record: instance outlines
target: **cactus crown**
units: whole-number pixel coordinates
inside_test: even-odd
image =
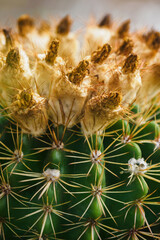
[[[85,240],[98,240],[112,239],[123,240],[160,239],[160,186],[160,130],[159,126],[160,118],[160,51],[160,33],[154,30],[130,33],[130,19],[118,25],[113,21],[111,15],[107,14],[97,23],[88,26],[81,44],[76,33],[71,31],[72,21],[69,14],[55,24],[44,21],[37,27],[35,19],[23,14],[17,21],[17,30],[4,28],[0,30],[0,104],[1,108],[0,117],[0,240],[17,239],[40,240],[44,239]]]

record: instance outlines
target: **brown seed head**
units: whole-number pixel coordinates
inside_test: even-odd
[[[143,34],[143,39],[144,39],[147,45],[150,49],[155,50],[157,51],[160,47],[160,32],[159,32],[152,30],[151,31],[144,35]]]
[[[104,44],[102,48],[100,48],[92,53],[91,56],[91,61],[94,63],[101,64],[106,60],[109,55],[111,51],[111,47],[110,45],[106,43],[107,44]]]
[[[130,28],[130,20],[127,20],[121,24],[117,31],[118,32],[118,36],[121,38],[123,38],[127,36],[129,32]]]
[[[124,39],[123,43],[121,45],[118,50],[118,54],[127,56],[132,53],[133,48],[134,44],[133,46],[133,41],[130,39]]]
[[[110,93],[103,97],[102,106],[105,108],[114,109],[120,105],[122,98],[121,94],[118,92],[110,92]]]
[[[122,70],[123,74],[134,73],[137,68],[138,64],[138,56],[133,54],[130,54],[125,61],[124,66],[123,64]]]
[[[16,106],[17,104],[19,109],[24,109],[31,108],[35,103],[35,101],[33,99],[33,93],[32,91],[28,89],[23,89],[25,90],[19,91],[21,92],[17,94],[16,97]]]
[[[64,34],[64,35],[69,33],[71,28],[72,22],[72,20],[68,14],[67,16],[66,16],[62,19],[61,20],[57,26],[57,33],[60,34]]]
[[[27,15],[22,15],[18,20],[17,25],[18,23],[18,30],[20,35],[24,36],[34,29],[35,23],[34,24],[34,19]]]
[[[48,120],[47,109],[47,103],[46,99],[45,99],[41,97],[31,89],[22,89],[24,90],[19,90],[19,92],[14,98],[11,106],[11,110],[10,112],[12,115],[12,119],[18,123],[24,133],[28,133],[33,135],[36,136],[43,134],[46,130]]]
[[[53,65],[56,57],[57,57],[59,45],[59,40],[55,39],[54,39],[51,43],[49,47],[49,49],[46,55],[46,56],[45,60],[48,64]]]
[[[85,60],[81,61],[80,61],[77,67],[73,69],[73,71],[69,73],[68,72],[68,77],[70,81],[71,82],[77,85],[79,85],[82,81],[86,75],[88,71],[89,62]]]
[[[88,103],[90,110],[98,115],[104,112],[104,111],[113,110],[119,106],[122,100],[122,95],[118,92],[111,92],[108,94],[103,94],[99,96],[96,96],[90,99]]]
[[[109,14],[108,14],[104,16],[98,25],[100,27],[109,27],[107,28],[111,27],[112,23],[111,15]]]
[[[19,50],[18,48],[14,48],[10,50],[7,55],[6,60],[6,64],[11,67],[14,68],[18,68],[20,63],[20,57]]]

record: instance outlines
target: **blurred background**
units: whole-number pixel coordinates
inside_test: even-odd
[[[86,24],[89,17],[94,17],[99,21],[105,13],[111,13],[115,21],[122,21],[129,18],[131,19],[131,28],[134,30],[141,27],[154,28],[160,31],[160,0],[0,0],[0,27],[6,26],[13,27],[16,22],[14,18],[18,18],[22,14],[26,13],[32,15],[30,16],[46,19],[51,19],[52,16],[57,17],[61,17],[69,13],[74,20],[73,28],[75,29],[84,28]]]

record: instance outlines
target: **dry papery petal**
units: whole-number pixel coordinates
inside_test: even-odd
[[[17,23],[19,35],[19,40],[26,52],[30,59],[32,66],[34,63],[33,52],[35,56],[38,54],[43,53],[47,48],[50,41],[51,35],[49,31],[39,31],[35,24],[35,20],[28,15],[23,15],[18,19]]]
[[[55,40],[52,40],[49,46],[49,48],[46,54],[39,54],[38,56],[36,65],[35,70],[35,74],[37,90],[41,97],[42,96],[48,99],[49,101],[50,97],[50,96],[53,90],[51,89],[54,87],[54,83],[58,81],[59,81],[59,79],[63,77],[63,73],[66,71],[66,67],[65,63],[62,58],[57,56],[58,54],[59,41],[57,39],[53,39]]]
[[[137,95],[137,97],[136,101],[139,105],[144,107],[145,108],[149,102],[150,101],[160,93],[160,64],[153,64],[141,70],[142,86],[139,91]]]
[[[111,20],[110,21],[106,15],[106,19],[104,18],[100,24],[89,25],[86,31],[84,38],[84,42],[82,50],[82,56],[84,57],[89,55],[94,51],[95,51],[100,47],[107,43],[109,44],[110,42],[110,40],[114,34],[114,33],[111,27],[111,23],[109,23]],[[105,19],[108,23],[108,25],[105,25]]]
[[[147,31],[147,32],[143,30],[143,31],[133,34],[133,36],[132,38],[134,42],[134,52],[138,55],[142,62],[145,68],[148,65],[157,64],[155,63],[160,63],[160,51],[159,53],[160,45],[160,32],[154,31],[156,30]]]
[[[113,33],[110,39],[109,44],[112,46],[113,52],[116,52],[119,47],[120,47],[124,40],[124,39],[129,38],[131,38],[130,27],[130,20],[128,19],[123,22],[119,24],[120,23],[116,23],[114,27],[113,28]]]
[[[68,15],[63,18],[60,21],[55,28],[53,33],[52,36],[53,39],[58,39],[60,43],[59,46],[59,53],[58,51],[59,56],[63,58],[65,60],[67,68],[74,67],[78,64],[79,60],[80,52],[80,43],[77,37],[77,34],[73,32],[69,31],[71,30],[72,20],[69,15]]]
[[[36,67],[36,80],[37,90],[39,94],[47,99],[49,103],[48,110],[49,118],[56,124],[62,124],[66,125],[70,127],[77,123],[81,117],[87,96],[87,89],[89,88],[87,77],[84,82],[83,80],[88,72],[87,68],[89,64],[86,60],[80,62],[76,68],[74,68],[67,72],[65,63],[61,57],[56,57],[59,52],[59,49],[57,50],[59,40],[53,40],[46,55],[40,56]]]
[[[39,58],[37,62],[35,70],[36,82],[37,90],[40,95],[47,98],[49,100],[51,94],[53,90],[54,84],[55,82],[59,81],[59,79],[63,77],[63,73],[65,70],[65,63],[61,57],[58,57],[56,58],[53,66],[50,65],[45,62],[45,55],[41,56],[39,56]]]

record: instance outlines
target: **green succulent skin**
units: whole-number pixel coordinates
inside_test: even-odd
[[[137,143],[133,138],[127,142],[122,141],[124,134],[131,135],[134,126],[125,120],[120,120],[104,132],[90,137],[84,136],[79,127],[71,129],[64,128],[66,126],[50,127],[46,135],[36,139],[30,137],[29,135],[23,134],[13,125],[8,122],[3,120],[3,130],[1,138],[1,183],[0,214],[3,230],[1,234],[2,239],[8,236],[13,239],[17,239],[17,235],[21,239],[29,239],[30,235],[34,239],[46,238],[51,239],[57,238],[69,240],[70,239],[82,239],[89,240],[108,239],[111,237],[118,240],[122,231],[122,239],[137,239],[133,236],[141,229],[149,239],[153,235],[158,240],[159,228],[158,224],[159,202],[159,149],[153,148],[153,140],[156,139],[159,130],[159,126],[155,120],[139,126],[137,129],[142,129],[137,133],[138,139]],[[131,174],[128,165],[128,161],[133,158],[138,160],[143,158],[144,155],[148,165],[145,172],[133,175],[130,181]],[[58,180],[52,182],[46,189],[40,198],[39,196],[46,185],[47,180],[44,177],[41,183],[43,174],[47,168],[59,170],[61,175]],[[8,158],[10,151],[16,151],[17,143],[25,156],[23,162],[19,161],[15,167],[12,154]],[[156,175],[148,174],[150,168],[156,170]],[[49,210],[45,211],[47,206],[51,207],[53,211]],[[10,185],[10,191],[3,188]],[[36,181],[36,173],[40,174]],[[149,168],[154,163],[155,167]],[[6,138],[10,138],[9,143]],[[52,134],[50,132],[54,133],[54,139]],[[32,176],[27,173],[33,173]],[[154,233],[151,232],[153,228]]]

